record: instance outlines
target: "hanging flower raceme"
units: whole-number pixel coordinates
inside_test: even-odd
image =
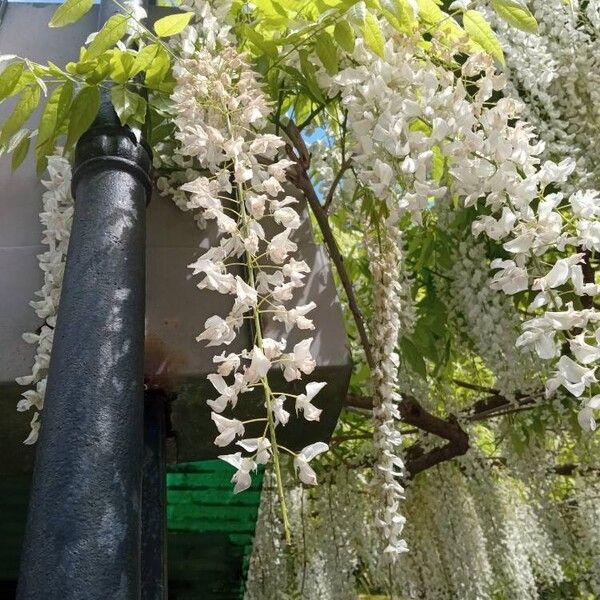
[[[40,299],[30,303],[39,318],[44,322],[37,332],[23,334],[23,339],[30,344],[36,344],[36,351],[31,375],[17,378],[17,383],[26,386],[35,385],[35,389],[30,389],[24,392],[17,406],[17,411],[35,410],[31,424],[31,431],[24,444],[34,444],[37,440],[40,424],[39,413],[43,408],[47,375],[60,296],[73,214],[73,199],[71,195],[71,166],[67,160],[58,154],[48,158],[48,180],[42,182],[46,190],[42,196],[43,209],[40,214],[40,222],[44,225],[42,243],[48,246],[48,250],[38,256],[40,267],[44,275],[43,287],[36,294]]]
[[[273,458],[276,474],[279,470],[279,449],[276,439],[276,427],[287,423],[292,409],[309,421],[318,420],[321,412],[311,403],[325,384],[315,382],[307,384],[305,393],[295,396],[271,389],[268,376],[272,368],[281,368],[286,381],[296,380],[314,370],[315,362],[310,352],[312,338],[306,338],[289,349],[285,338],[273,339],[262,334],[267,326],[281,322],[287,332],[296,327],[303,330],[315,329],[308,315],[315,303],[298,306],[293,303],[294,290],[303,286],[309,268],[306,262],[293,258],[298,246],[293,240],[294,232],[300,225],[296,197],[286,194],[286,172],[292,161],[278,158],[278,151],[285,144],[280,137],[263,131],[266,118],[271,111],[254,73],[243,56],[233,46],[223,45],[210,49],[200,45],[195,52],[175,65],[176,86],[171,99],[178,111],[175,120],[181,162],[193,160],[192,177],[180,187],[179,202],[185,210],[197,211],[204,222],[214,221],[219,234],[219,243],[200,256],[190,267],[194,276],[201,276],[197,288],[215,291],[233,298],[233,306],[226,316],[215,315],[206,320],[197,340],[211,346],[229,346],[236,338],[241,328],[250,321],[254,328],[253,347],[240,353],[222,352],[214,356],[215,372],[208,377],[219,396],[209,402],[219,434],[214,443],[223,447],[235,442],[243,450],[221,457],[237,469],[233,479],[236,493],[249,487],[253,470]],[[263,435],[253,439],[244,438],[246,423],[222,416],[227,409],[235,407],[239,397],[257,388],[262,390],[266,410]],[[326,443],[316,443],[294,455],[294,464],[301,480],[308,484],[316,484],[316,476],[309,462],[317,455],[327,450]],[[230,272],[230,267],[241,266],[246,270],[247,280]]]
[[[380,496],[377,514],[377,523],[385,540],[384,554],[392,560],[408,550],[406,543],[401,537],[405,519],[399,512],[400,504],[404,497],[404,489],[398,479],[404,475],[404,464],[399,454],[402,443],[401,435],[396,425],[400,417],[397,404],[401,399],[398,389],[399,356],[396,352],[400,330],[399,306],[400,302],[400,266],[402,262],[399,232],[395,226],[390,226],[383,231],[379,241],[369,240],[373,278],[374,317],[372,329],[373,356],[375,364],[372,374],[373,392],[374,449],[376,456],[374,487]]]
[[[596,380],[592,364],[598,351],[597,314],[592,301],[600,289],[589,273],[589,259],[600,247],[600,227],[595,190],[573,193],[568,199],[552,190],[565,184],[576,166],[570,157],[558,162],[540,160],[545,148],[530,126],[522,120],[523,103],[507,96],[491,103],[492,93],[502,91],[506,82],[489,56],[472,55],[459,67],[454,60],[453,52],[432,40],[432,51],[440,56],[436,62],[408,37],[390,35],[382,58],[358,40],[353,56],[357,65],[343,70],[334,79],[348,114],[348,127],[354,139],[353,154],[354,170],[360,183],[389,204],[392,221],[409,212],[414,223],[421,224],[423,212],[453,197],[461,200],[464,207],[475,206],[480,214],[473,226],[474,235],[484,234],[501,243],[510,258],[494,261],[491,266],[497,270],[490,285],[511,294],[530,289],[539,292],[528,311],[535,311],[547,305],[553,311],[526,322],[518,346],[532,346],[542,359],[559,359],[563,346],[586,357],[585,362],[565,355],[558,364],[556,376],[548,381],[549,396],[561,385],[579,398]],[[583,311],[570,304],[562,311],[562,291],[579,296]],[[583,404],[581,421],[592,427],[594,422],[587,417],[595,404],[593,399]],[[557,250],[560,256],[547,257],[548,250]],[[577,327],[585,331],[575,340]]]

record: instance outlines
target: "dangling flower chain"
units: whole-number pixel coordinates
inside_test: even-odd
[[[48,168],[49,180],[41,182],[47,188],[42,197],[43,208],[40,214],[40,222],[44,225],[42,243],[48,245],[48,250],[38,255],[39,265],[44,274],[44,282],[42,288],[35,294],[42,299],[30,302],[36,313],[44,322],[37,333],[23,333],[23,339],[28,343],[37,345],[35,357],[31,375],[20,377],[15,380],[21,385],[28,386],[35,384],[35,389],[30,389],[22,393],[23,398],[17,404],[17,411],[26,411],[33,407],[37,409],[31,422],[31,431],[24,444],[34,444],[37,440],[40,425],[39,414],[43,407],[48,369],[64,272],[65,263],[73,216],[73,199],[71,195],[71,164],[59,154],[49,157]]]
[[[507,83],[488,55],[470,56],[460,68],[460,76],[424,55],[410,39],[394,37],[392,31],[385,47],[385,59],[381,59],[358,39],[354,53],[356,65],[343,70],[333,78],[348,112],[348,125],[354,139],[353,161],[358,180],[387,203],[392,219],[409,212],[414,222],[420,225],[423,212],[440,202],[449,202],[448,195],[462,200],[465,207],[476,206],[480,214],[472,229],[476,236],[484,231],[491,239],[503,242],[510,259],[493,261],[492,268],[498,269],[490,285],[511,294],[530,288],[540,291],[528,312],[547,306],[552,310],[524,324],[524,332],[516,345],[533,347],[541,359],[558,359],[556,374],[546,382],[549,396],[561,385],[578,398],[587,390],[589,398],[582,403],[579,419],[584,429],[595,429],[594,411],[600,408],[600,395],[591,396],[591,387],[597,380],[592,364],[600,360],[600,313],[593,308],[593,299],[600,291],[595,281],[584,279],[582,262],[600,249],[600,212],[596,190],[577,191],[567,199],[560,193],[549,193],[552,186],[564,187],[576,166],[570,157],[558,163],[540,160],[544,146],[530,126],[522,120],[523,104],[509,96],[489,104],[493,91],[502,91]],[[575,310],[571,303],[561,312],[561,295],[572,292],[583,299],[584,310]],[[445,64],[453,64],[453,52],[437,45],[435,39],[431,42]],[[564,337],[577,361],[562,353],[556,333]],[[546,253],[554,248],[568,255],[557,260]],[[570,283],[569,289],[555,289]],[[576,335],[569,332],[584,330]]]
[[[396,351],[400,328],[400,318],[398,308],[400,301],[400,266],[402,261],[398,228],[391,226],[384,230],[378,243],[368,240],[373,272],[374,321],[372,329],[373,354],[376,366],[372,373],[373,387],[373,397],[374,445],[376,456],[374,488],[380,496],[377,512],[377,523],[386,543],[384,554],[392,560],[408,550],[406,543],[401,537],[405,519],[399,512],[399,506],[404,497],[404,489],[398,480],[404,473],[404,463],[398,454],[402,444],[402,437],[395,424],[400,418],[398,404],[401,399],[398,389],[398,375],[399,357]]]
[[[176,137],[181,146],[178,152],[185,157],[193,157],[208,173],[185,183],[180,189],[189,194],[186,209],[200,209],[204,220],[214,220],[220,236],[219,245],[212,247],[190,266],[194,275],[203,275],[198,287],[234,296],[233,308],[225,318],[215,315],[207,319],[197,340],[215,346],[231,344],[244,323],[250,320],[255,328],[252,351],[216,355],[212,361],[219,366],[208,378],[219,394],[217,399],[208,401],[219,434],[214,444],[224,447],[241,437],[237,443],[248,455],[238,452],[220,457],[238,469],[232,478],[237,493],[250,487],[252,471],[272,458],[277,477],[280,500],[284,508],[276,427],[287,423],[289,414],[284,405],[295,397],[295,409],[310,421],[318,420],[321,412],[311,402],[326,383],[308,383],[305,393],[296,396],[271,389],[267,375],[273,367],[283,367],[284,378],[289,382],[313,371],[316,363],[310,353],[311,338],[304,339],[286,354],[286,340],[264,337],[263,319],[283,323],[288,332],[294,327],[305,330],[315,328],[306,315],[315,307],[315,303],[287,308],[284,303],[291,301],[295,289],[304,285],[303,279],[310,270],[307,264],[292,257],[298,246],[289,237],[300,225],[300,218],[293,206],[298,201],[292,196],[283,196],[287,169],[292,163],[287,160],[275,160],[278,149],[285,143],[277,135],[258,133],[271,110],[250,67],[234,47],[226,46],[218,51],[198,50],[192,58],[182,60],[173,67],[177,85],[171,97],[178,108]],[[247,422],[226,418],[221,414],[230,405],[234,409],[240,395],[257,387],[263,388],[266,412],[264,433],[260,438],[243,439]],[[315,443],[293,455],[295,467],[303,483],[316,484],[315,474],[308,462],[318,454],[327,450],[327,444]],[[227,271],[232,266],[242,266],[247,272],[247,282]],[[263,226],[266,222],[278,224],[280,231],[269,238]],[[283,514],[288,535],[287,516]]]

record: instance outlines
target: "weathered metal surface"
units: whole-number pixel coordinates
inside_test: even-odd
[[[36,454],[18,594],[20,600],[133,599],[140,595],[140,496],[141,492],[145,273],[145,217],[150,156],[128,131],[121,128],[110,106],[103,109],[92,127],[78,143],[73,173],[75,210],[50,366],[41,431]]]

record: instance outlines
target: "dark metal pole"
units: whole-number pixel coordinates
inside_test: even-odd
[[[167,400],[165,394],[158,390],[148,390],[145,395],[144,418],[144,455],[142,493],[142,536],[141,541],[142,551],[142,600],[167,600],[167,592],[166,533],[166,408]]]
[[[140,505],[142,465],[145,278],[145,212],[150,193],[150,153],[118,120],[109,102],[103,104],[94,124],[78,143],[73,173],[74,216],[39,437],[17,598],[24,600],[130,600],[140,598]]]

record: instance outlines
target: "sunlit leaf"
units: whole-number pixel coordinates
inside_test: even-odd
[[[463,13],[463,25],[466,31],[472,39],[476,42],[487,52],[503,64],[504,62],[504,57],[501,45],[495,34],[481,13],[475,10],[468,10]]]
[[[498,15],[513,26],[523,31],[531,33],[537,32],[538,26],[536,19],[526,6],[515,0],[492,0],[491,4]]]
[[[79,138],[90,126],[93,122],[98,112],[100,105],[100,92],[98,86],[87,86],[82,89],[74,99],[70,113],[70,118],[67,137],[66,148],[71,148]]]
[[[335,46],[330,35],[326,33],[322,33],[317,38],[315,48],[317,54],[323,65],[329,74],[333,74],[337,73],[338,69],[337,54]]]
[[[164,17],[156,21],[154,25],[154,30],[159,37],[167,37],[175,35],[181,32],[190,22],[193,16],[193,12],[182,12]]]
[[[11,114],[5,122],[0,135],[0,143],[4,145],[22,126],[27,121],[38,105],[41,95],[41,91],[37,84],[25,89],[14,108]]]
[[[84,61],[90,61],[99,56],[114,46],[125,34],[127,30],[128,17],[121,14],[115,14],[109,18],[90,44],[84,55]]]
[[[140,124],[144,123],[146,111],[146,100],[138,94],[130,90],[123,86],[116,86],[111,89],[111,100],[118,116],[123,125],[128,124],[134,121]]]
[[[110,74],[110,78],[117,83],[123,84],[131,79],[136,59],[135,55],[129,52],[124,52],[115,50],[112,55],[109,62]]]
[[[162,46],[157,46],[156,55],[149,65],[146,66],[146,71],[145,84],[152,89],[158,89],[164,80],[170,69],[170,58],[167,52]]]
[[[29,132],[19,141],[12,154],[11,167],[14,172],[22,163],[25,159],[27,155],[30,145],[31,140],[29,136]]]
[[[382,58],[384,57],[384,47],[385,41],[377,19],[371,12],[366,12],[365,19],[363,26],[363,30],[365,42],[369,48],[371,48],[376,54]]]
[[[76,22],[88,12],[93,7],[93,0],[68,0],[60,5],[54,13],[49,23],[49,27],[62,27]]]
[[[0,75],[0,101],[11,95],[22,75],[24,66],[22,62],[16,62],[18,63],[13,63],[7,66]]]
[[[159,44],[151,44],[146,46],[139,51],[135,57],[134,63],[131,68],[131,77],[147,69],[157,56],[159,52],[160,46]]]
[[[334,36],[339,45],[347,52],[353,52],[355,44],[355,36],[354,31],[351,26],[346,20],[336,22],[334,30]]]

